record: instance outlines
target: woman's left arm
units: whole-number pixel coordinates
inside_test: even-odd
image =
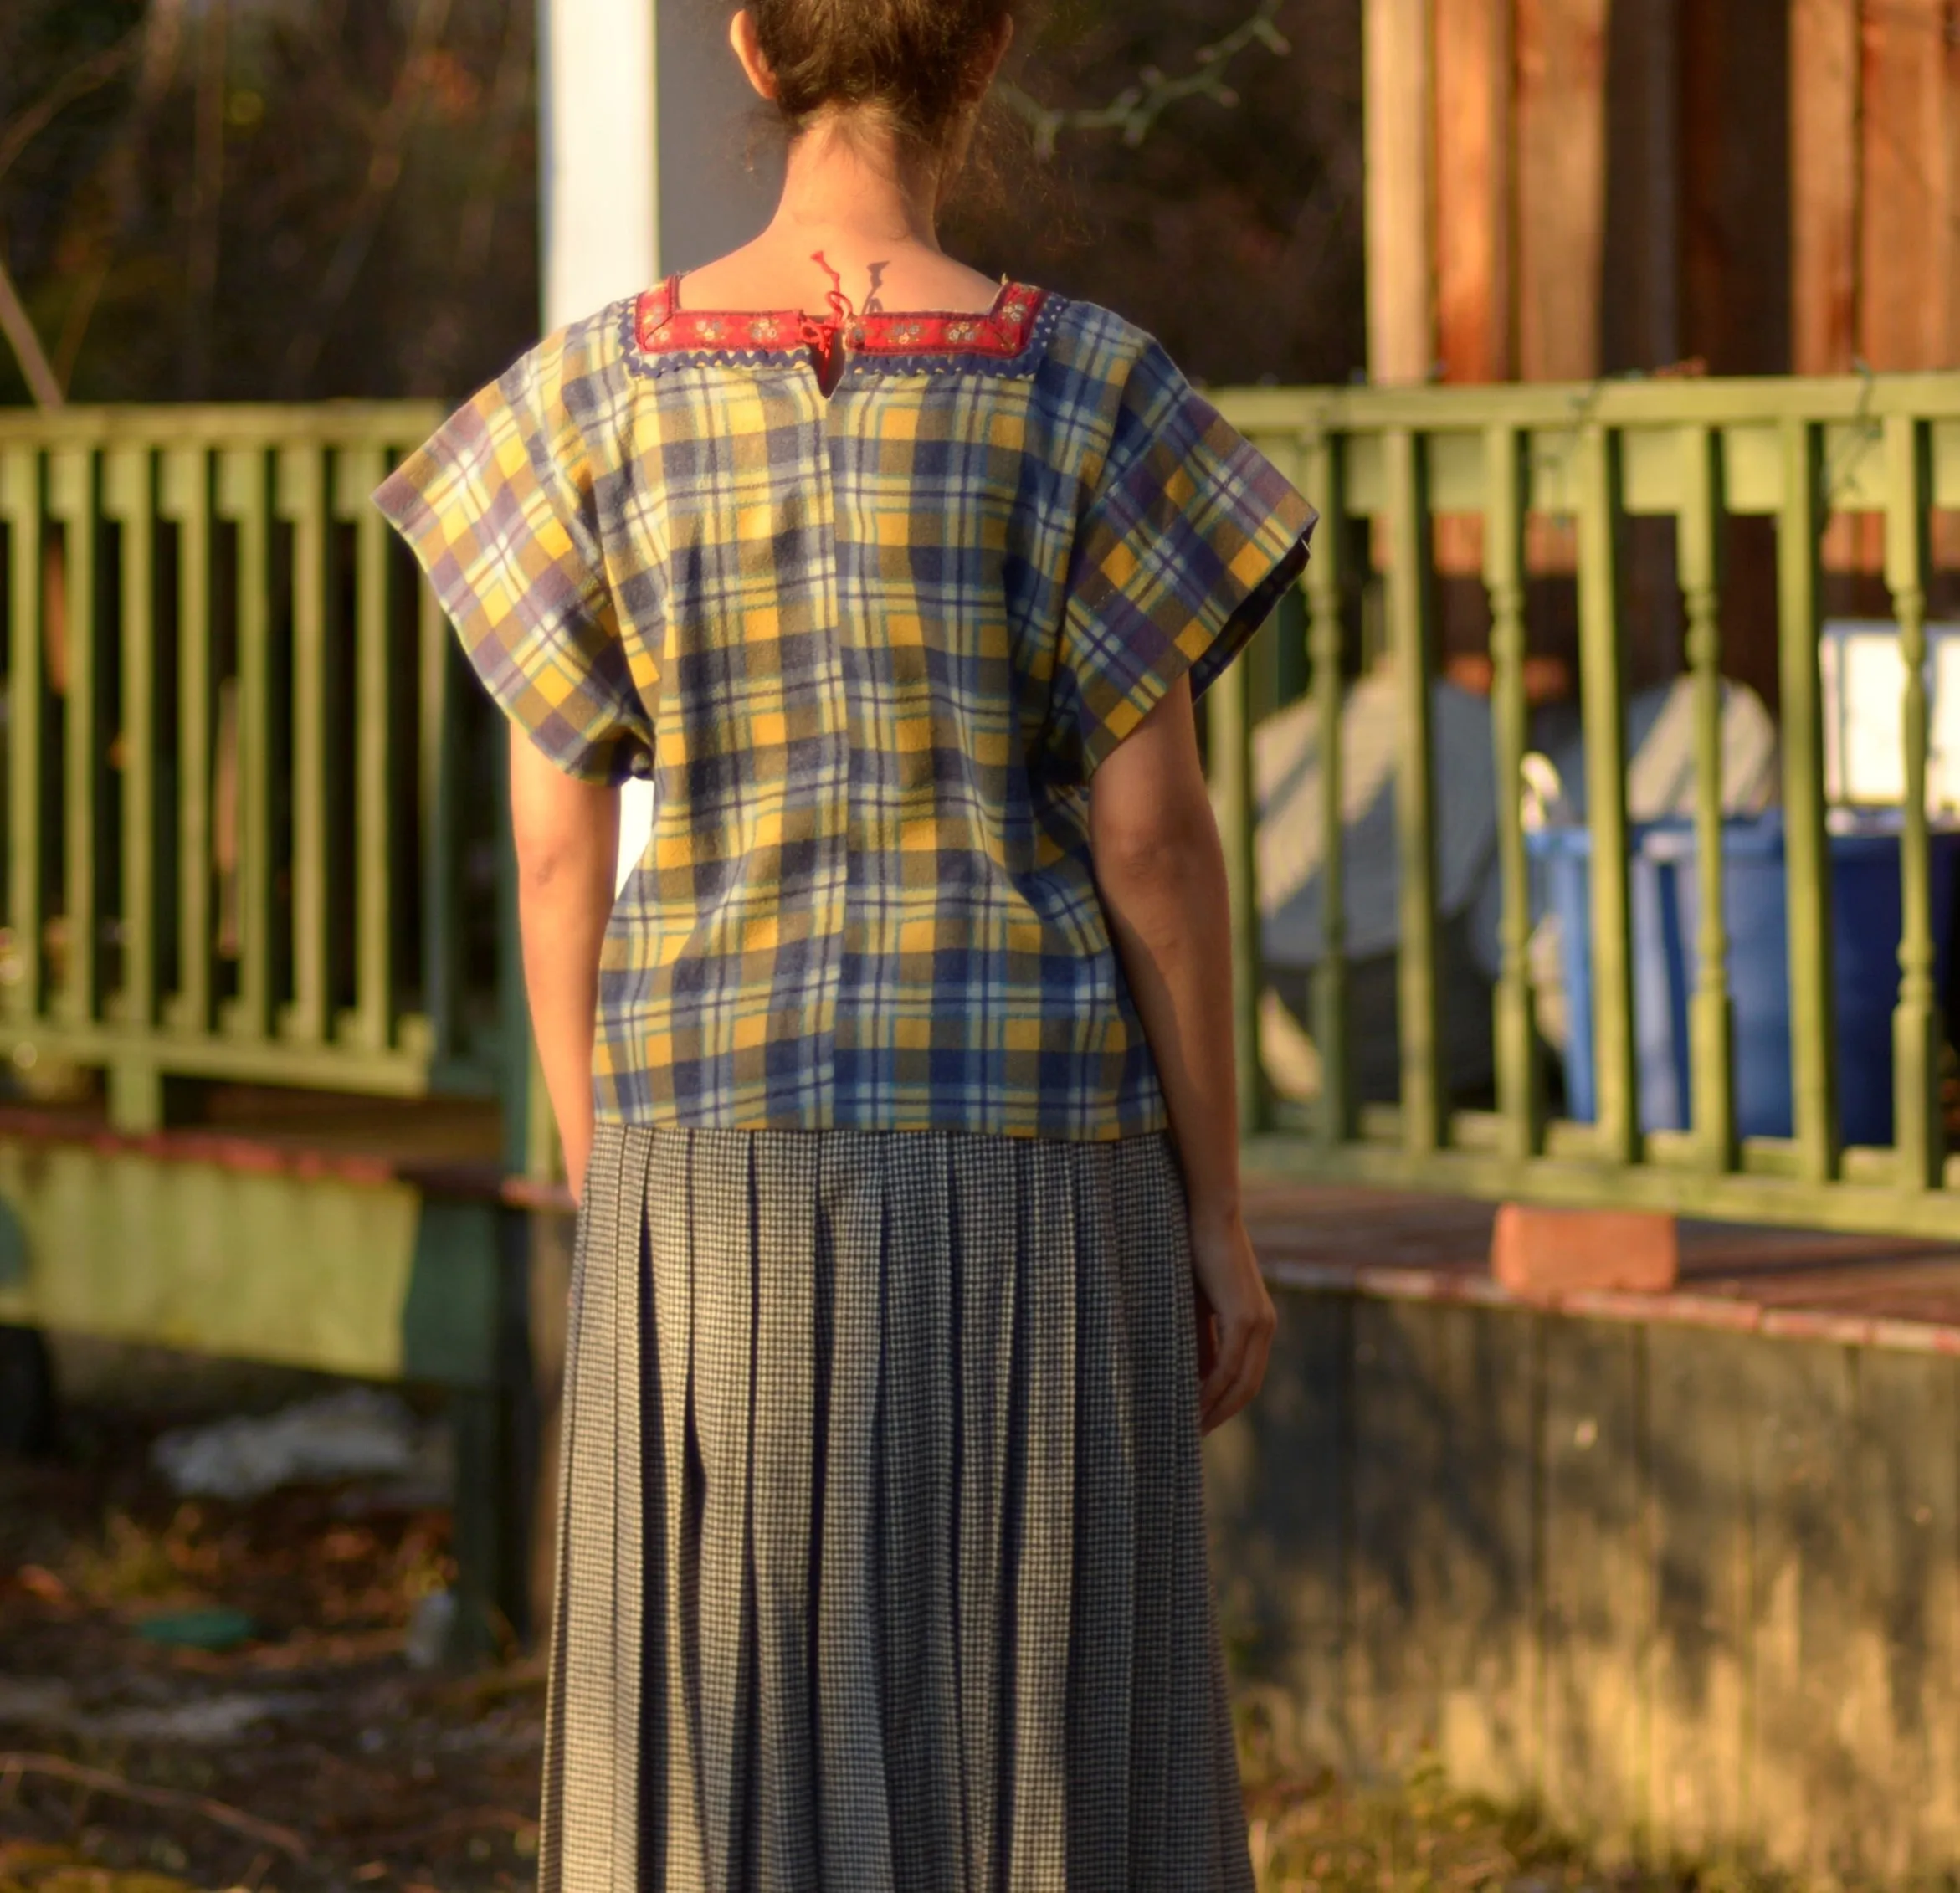
[[[593,1064],[601,947],[613,903],[619,829],[619,791],[578,781],[560,771],[521,731],[512,727],[511,754],[511,803],[524,968],[532,1027],[574,1196],[582,1197],[593,1135]]]

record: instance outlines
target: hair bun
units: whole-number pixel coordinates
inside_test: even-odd
[[[901,136],[927,144],[937,144],[962,111],[975,101],[979,71],[1002,27],[1017,11],[1013,0],[747,0],[761,51],[775,78],[777,105],[793,136],[825,110],[873,110],[886,115]]]

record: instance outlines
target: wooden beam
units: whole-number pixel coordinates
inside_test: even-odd
[[[1366,0],[1364,32],[1369,365],[1372,379],[1382,382],[1418,383],[1429,380],[1435,357],[1433,175],[1434,95],[1430,0]]]
[[[1865,90],[1863,164],[1865,184],[1860,227],[1861,290],[1858,322],[1864,357],[1875,371],[1932,369],[1945,360],[1949,340],[1947,309],[1953,210],[1948,158],[1947,0],[1887,0],[1884,7],[1868,7],[1863,25]]]
[[[1526,380],[1591,379],[1599,372],[1605,192],[1607,0],[1517,0],[1518,242],[1520,369]]]
[[[1513,277],[1512,101],[1515,54],[1512,0],[1435,0],[1435,120],[1439,162],[1435,166],[1438,357],[1448,382],[1489,382],[1511,379],[1516,366]]]
[[[1793,0],[1791,13],[1791,136],[1793,371],[1808,375],[1849,372],[1858,348],[1860,215],[1863,194],[1860,147],[1860,0]]]

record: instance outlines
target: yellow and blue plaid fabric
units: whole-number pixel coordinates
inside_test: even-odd
[[[550,338],[461,410],[382,488],[378,501],[416,552],[493,697],[562,769],[596,783],[651,776],[657,808],[651,840],[613,911],[603,954],[594,1080],[602,1118],[703,1128],[938,1130],[1106,1141],[1163,1127],[1156,1071],[1097,897],[1088,841],[1088,783],[1096,767],[1186,671],[1200,691],[1244,646],[1303,566],[1313,514],[1291,486],[1199,396],[1148,336],[1095,305],[1038,298],[1018,353],[849,354],[827,396],[806,349],[649,348],[626,303]]]

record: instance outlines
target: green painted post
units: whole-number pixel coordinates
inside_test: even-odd
[[[156,809],[155,491],[153,457],[146,448],[117,448],[106,455],[104,469],[104,515],[120,527],[121,594],[120,772],[122,778],[122,830],[121,901],[121,968],[113,1010],[120,1024],[149,1029],[156,1022],[156,870],[158,841]]]
[[[39,454],[28,446],[12,446],[0,454],[0,508],[3,508],[10,547],[10,628],[8,690],[8,946],[0,962],[0,1004],[9,1019],[23,1025],[39,1018],[43,993],[44,859],[41,844],[47,810],[44,795],[42,549],[44,533],[42,470]]]
[[[293,529],[292,785],[291,902],[293,997],[282,1025],[284,1036],[309,1044],[324,1044],[329,1034],[328,780],[327,559],[328,512],[327,469],[324,450],[313,445],[292,445],[280,452],[277,481],[279,516]]]
[[[237,531],[237,664],[234,731],[238,859],[239,971],[237,995],[225,1018],[229,1034],[249,1040],[264,1040],[271,1035],[271,745],[269,459],[262,447],[226,449],[219,459],[220,507]]]
[[[104,516],[121,527],[121,804],[120,976],[110,1009],[120,1027],[148,1034],[157,1024],[156,887],[158,828],[156,662],[155,470],[153,454],[145,447],[113,449],[105,458],[103,472]],[[153,1058],[126,1057],[111,1064],[109,1111],[117,1128],[136,1132],[161,1129],[164,1113],[162,1074]]]
[[[1901,980],[1895,1022],[1896,1138],[1901,1188],[1919,1192],[1937,1186],[1944,1174],[1945,1135],[1939,1101],[1939,1054],[1945,1028],[1936,982],[1927,793],[1929,726],[1927,678],[1927,585],[1931,563],[1928,513],[1932,485],[1928,433],[1916,418],[1896,414],[1886,421],[1886,577],[1900,628],[1906,687],[1901,707],[1905,777],[1901,859],[1903,923],[1899,958]]]
[[[1582,428],[1578,444],[1579,642],[1589,829],[1598,1147],[1603,1159],[1618,1165],[1635,1165],[1642,1152],[1634,1045],[1628,871],[1629,836],[1626,803],[1624,654],[1619,624],[1619,548],[1623,521],[1620,442],[1604,425],[1595,422]]]
[[[1820,429],[1806,419],[1788,416],[1781,423],[1783,485],[1778,526],[1780,695],[1783,765],[1795,1141],[1801,1177],[1810,1183],[1829,1182],[1838,1175],[1840,1153],[1833,993],[1832,911],[1824,792],[1823,723],[1819,671],[1820,606],[1819,549],[1822,527]]]
[[[66,608],[62,628],[65,670],[63,809],[65,898],[63,921],[64,961],[59,1018],[70,1029],[90,1029],[98,1022],[100,1001],[99,941],[103,870],[101,808],[107,750],[98,665],[100,647],[97,459],[89,448],[69,447],[50,455],[49,513],[62,524]]]
[[[1438,1061],[1440,1040],[1438,1007],[1432,719],[1433,621],[1427,440],[1410,429],[1395,426],[1384,433],[1389,561],[1386,580],[1390,659],[1401,713],[1396,807],[1399,875],[1398,1013],[1402,1127],[1405,1148],[1412,1156],[1434,1152],[1444,1142],[1445,1100]]]
[[[1352,1139],[1356,1127],[1346,944],[1342,728],[1344,700],[1342,605],[1348,557],[1344,446],[1337,436],[1317,428],[1306,437],[1301,460],[1301,489],[1321,511],[1306,579],[1312,685],[1321,753],[1321,802],[1322,953],[1313,977],[1313,1035],[1321,1061],[1321,1095],[1315,1130],[1321,1146],[1331,1149]]]
[[[1724,511],[1722,464],[1717,435],[1705,425],[1682,429],[1681,501],[1678,515],[1680,577],[1687,622],[1687,655],[1694,689],[1696,770],[1696,823],[1699,921],[1696,985],[1691,1006],[1693,1126],[1706,1168],[1720,1172],[1734,1169],[1737,1153],[1732,1094],[1732,1004],[1727,985],[1727,939],[1723,906],[1724,791],[1720,611],[1721,522]]]
[[[419,817],[421,823],[423,881],[422,949],[423,1006],[428,1024],[432,1058],[440,1064],[454,1056],[457,1006],[463,976],[458,915],[459,764],[458,708],[452,686],[452,631],[432,589],[424,582],[418,587],[417,632],[419,671]]]
[[[212,883],[214,675],[212,649],[213,462],[205,448],[185,446],[166,453],[162,469],[163,512],[178,528],[178,903],[179,948],[177,994],[169,1015],[173,1031],[202,1038],[213,1023],[215,927]]]
[[[1523,436],[1515,428],[1501,423],[1485,432],[1485,582],[1491,605],[1492,716],[1498,808],[1498,849],[1502,893],[1500,974],[1493,1001],[1498,1101],[1506,1152],[1519,1160],[1537,1155],[1542,1144],[1544,1105],[1529,958],[1531,925],[1529,870],[1523,823],[1524,760],[1528,748],[1529,711],[1526,690],[1526,507],[1528,474]]]
[[[387,525],[367,499],[387,473],[387,456],[380,445],[351,449],[341,456],[343,505],[354,500],[356,634],[355,752],[356,880],[356,995],[351,1036],[364,1049],[380,1051],[391,1044],[394,1010],[392,945],[393,916],[391,820],[392,734],[389,711]]]
[[[1243,1135],[1263,1130],[1266,1116],[1259,1025],[1263,984],[1260,947],[1260,920],[1257,880],[1257,813],[1252,774],[1252,675],[1244,662],[1232,666],[1207,695],[1210,763],[1226,863],[1232,941],[1232,1001],[1239,1123]]]

